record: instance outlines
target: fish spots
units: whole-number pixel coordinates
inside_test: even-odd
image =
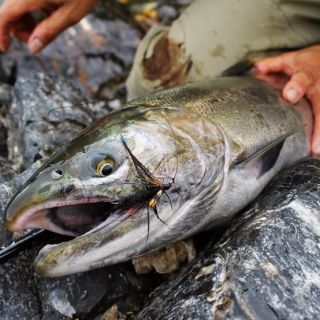
[[[268,124],[265,120],[264,116],[260,113],[256,113],[254,114],[255,118],[255,120],[258,128],[259,127],[267,126]]]

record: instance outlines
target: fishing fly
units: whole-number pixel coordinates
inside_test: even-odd
[[[174,183],[174,178],[168,183],[164,183],[159,179],[154,176],[141,162],[137,159],[128,146],[123,136],[121,134],[121,141],[126,150],[129,154],[132,160],[138,175],[140,179],[143,183],[148,191],[154,191],[155,195],[148,201],[148,207],[152,208],[154,212],[158,219],[164,223],[158,215],[157,204],[162,196],[164,193],[167,197],[171,206],[172,206],[171,201],[166,191],[170,189]]]
[[[147,241],[149,236],[149,225],[150,221],[149,212],[149,208],[151,208],[156,216],[162,223],[167,224],[159,216],[157,208],[158,203],[163,194],[167,197],[172,209],[172,204],[170,198],[166,192],[171,188],[174,183],[175,176],[169,183],[164,183],[159,179],[152,174],[136,157],[132,152],[128,146],[123,136],[121,134],[120,138],[123,145],[133,162],[135,168],[140,179],[145,186],[146,190],[147,190],[148,194],[154,195],[149,198],[147,205],[147,210],[148,230]]]

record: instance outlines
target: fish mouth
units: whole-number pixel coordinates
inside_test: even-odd
[[[101,224],[105,224],[109,220],[114,220],[115,217],[120,218],[122,213],[128,209],[125,205],[105,199],[97,198],[99,199],[89,199],[57,201],[50,201],[34,206],[19,214],[15,219],[6,221],[6,227],[12,231],[19,232],[28,229],[45,229],[59,234],[77,237],[97,229]]]

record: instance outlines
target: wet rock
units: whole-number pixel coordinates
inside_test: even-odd
[[[177,10],[172,6],[166,5],[164,5],[159,8],[158,15],[159,19],[162,23],[160,24],[168,24],[173,20],[177,18],[179,14]]]
[[[138,319],[259,319],[316,319],[320,313],[320,249],[319,245],[320,227],[319,199],[320,195],[320,159],[306,159],[278,176],[251,207],[239,218],[234,221],[232,225],[217,243],[211,240],[201,256],[154,291],[144,310],[139,314]]]
[[[133,272],[131,264],[125,264],[115,267],[111,267],[55,279],[45,279],[37,277],[34,273],[32,262],[40,249],[41,244],[23,252],[0,266],[0,289],[1,299],[0,303],[1,319],[5,320],[18,319],[36,319],[55,320],[76,318],[81,319],[93,319],[97,316],[101,316],[104,311],[116,303],[118,310],[123,314],[136,314],[143,306],[144,298],[158,282],[151,276],[138,277]]]
[[[1,81],[0,86],[0,107],[1,113],[3,116],[3,112],[6,110],[6,106],[11,102],[11,91],[12,87],[8,84],[3,82],[3,84]]]
[[[7,138],[7,133],[6,129],[2,123],[0,121],[0,156],[5,157],[7,156],[7,146],[6,142]]]
[[[6,54],[0,56],[0,65],[2,65],[7,79],[12,83],[26,72],[44,72],[47,74],[58,74],[73,81],[77,86],[81,87],[83,92],[87,92],[101,98],[108,98],[103,95],[104,87],[108,87],[110,83],[120,84],[118,89],[113,92],[113,99],[121,96],[124,98],[122,86],[129,71],[139,39],[139,33],[127,23],[118,19],[108,21],[105,17],[100,18],[94,13],[89,15],[78,24],[70,28],[62,34],[39,55],[35,56],[28,52],[24,44],[14,41],[12,49]]]
[[[31,262],[34,256],[34,253],[28,251],[0,266],[0,291],[1,297],[0,301],[1,319],[5,320],[20,319],[32,319],[36,320],[41,319],[41,304],[39,301],[35,281],[33,274],[33,268]]]
[[[3,83],[0,83],[0,157],[4,157],[5,159],[8,155],[7,144],[7,134],[6,121],[5,117],[8,112],[8,107],[11,102],[11,86],[8,85]]]
[[[50,155],[62,145],[73,138],[83,129],[92,122],[95,117],[94,105],[90,103],[88,98],[72,85],[60,77],[50,77],[41,73],[34,73],[32,77],[23,76],[18,79],[15,84],[12,91],[12,102],[9,108],[7,117],[8,137],[8,148],[9,158],[16,164],[17,168],[22,169],[28,168],[34,162]]]
[[[39,296],[42,303],[42,315],[44,319],[58,319],[63,316],[68,317],[75,316],[86,319],[92,319],[98,315],[102,315],[104,311],[116,303],[118,310],[123,314],[130,312],[136,313],[141,309],[145,294],[153,287],[149,285],[153,282],[150,276],[146,278],[139,278],[132,273],[130,264],[124,264],[116,268],[114,267],[105,268],[90,272],[54,279],[41,279],[37,278],[37,283]]]
[[[1,170],[0,177],[0,183],[4,182],[14,177],[15,172],[13,168],[13,164],[5,158],[0,156],[0,166]]]

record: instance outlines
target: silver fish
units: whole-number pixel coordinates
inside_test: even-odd
[[[20,231],[31,228],[41,228],[76,237],[72,240],[56,245],[48,245],[41,250],[35,262],[36,271],[43,276],[60,276],[118,263],[153,251],[178,240],[187,238],[201,231],[227,223],[242,208],[252,201],[281,169],[306,156],[309,150],[308,140],[312,126],[312,115],[308,104],[304,102],[294,108],[282,100],[279,90],[263,81],[248,77],[232,77],[190,84],[152,94],[129,103],[121,110],[108,115],[83,132],[79,137],[65,146],[42,166],[8,204],[6,215],[6,226],[13,231]]]

